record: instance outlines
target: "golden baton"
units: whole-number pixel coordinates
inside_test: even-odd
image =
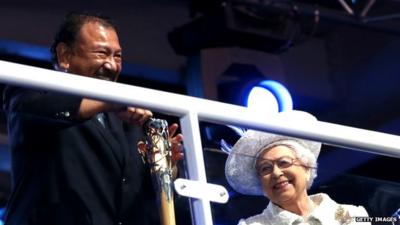
[[[153,183],[155,187],[158,197],[161,222],[162,225],[175,225],[174,199],[173,198],[173,180],[172,176],[173,172],[172,159],[172,151],[170,142],[168,141],[169,135],[168,128],[168,124],[166,120],[150,118],[144,125],[146,152],[143,153],[147,161],[150,165]]]

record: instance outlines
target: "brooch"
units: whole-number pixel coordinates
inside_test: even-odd
[[[336,220],[342,225],[347,225],[351,223],[352,219],[348,212],[341,206],[339,206],[336,211],[335,214],[335,220]]]

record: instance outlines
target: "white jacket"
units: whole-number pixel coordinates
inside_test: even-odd
[[[367,217],[368,215],[363,206],[358,206],[339,204],[334,201],[326,194],[322,193],[310,196],[311,199],[317,206],[306,219],[298,215],[283,209],[276,205],[270,202],[267,207],[262,213],[246,219],[241,219],[238,225],[372,225],[368,222],[356,222],[353,217]]]

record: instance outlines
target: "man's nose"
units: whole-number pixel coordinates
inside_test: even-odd
[[[103,66],[105,67],[105,69],[110,71],[117,72],[121,69],[121,63],[120,59],[118,59],[112,54],[105,59]]]
[[[110,71],[114,71],[113,72],[117,71],[118,67],[117,63],[113,60],[111,59],[104,63],[104,68]]]

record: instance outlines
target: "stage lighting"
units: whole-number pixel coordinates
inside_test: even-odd
[[[247,107],[253,110],[261,113],[264,114],[276,112],[279,112],[279,105],[277,100],[273,94],[268,90],[264,88],[256,86],[252,88],[247,98],[247,104],[246,102]]]
[[[246,103],[245,103],[248,108],[256,110],[259,114],[264,114],[276,112],[280,112],[293,109],[293,104],[291,96],[289,92],[284,85],[276,81],[270,80],[265,80],[260,82],[256,85],[250,89],[246,99]]]
[[[270,78],[266,79],[269,75],[265,75],[254,65],[237,63],[233,63],[223,73],[217,87],[218,93],[218,100],[224,102],[248,107],[248,108],[253,109],[259,114],[264,115],[288,110],[292,110],[293,106],[291,95],[284,85]]]
[[[0,225],[3,225],[4,223],[2,220],[3,216],[5,212],[5,208],[0,208]]]

